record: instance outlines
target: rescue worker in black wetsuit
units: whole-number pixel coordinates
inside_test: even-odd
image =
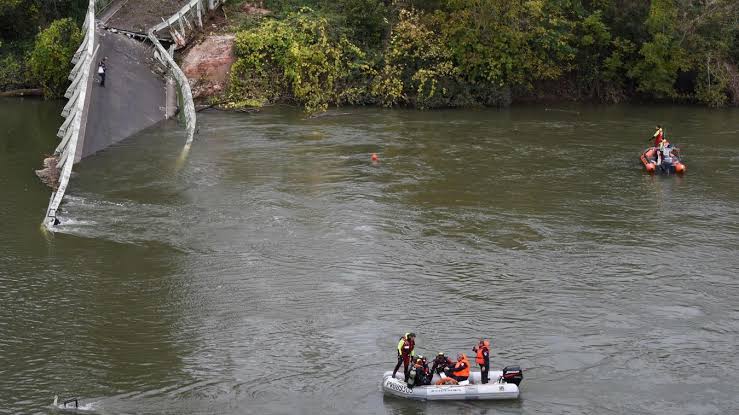
[[[440,375],[445,372],[446,369],[454,366],[454,362],[446,356],[443,352],[439,352],[434,360],[432,364],[431,375],[433,376],[434,373]]]
[[[430,385],[433,374],[432,373],[428,366],[428,362],[424,356],[418,356],[415,363],[411,369],[410,372],[409,378],[407,382],[408,385],[411,389],[415,386],[419,386]]]

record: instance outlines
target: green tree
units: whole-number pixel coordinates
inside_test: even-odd
[[[364,93],[363,87],[352,84],[353,80],[367,77],[361,74],[368,69],[364,63],[364,54],[360,49],[343,37],[336,38],[331,35],[326,19],[315,15],[312,10],[306,8],[281,20],[267,20],[255,29],[239,32],[236,37],[236,50],[237,60],[231,70],[231,95],[234,105],[264,104],[286,98],[304,106],[308,114],[326,110],[329,104],[358,103]]]
[[[29,59],[29,66],[32,78],[43,88],[45,97],[52,98],[62,96],[68,83],[68,76],[72,66],[71,60],[82,39],[80,30],[71,18],[55,20],[48,28],[39,33]]]
[[[456,71],[450,53],[437,34],[422,21],[420,13],[412,10],[401,10],[399,23],[393,28],[385,55],[384,65],[372,83],[372,92],[384,106],[400,104],[413,104],[420,108],[450,105],[450,88],[456,81],[455,77]]]
[[[524,2],[514,2],[506,0],[449,0],[450,12],[444,36],[461,71],[469,82],[476,84],[522,86],[531,87],[534,80],[555,79],[570,68],[575,50],[567,43],[564,19],[557,10],[547,10],[544,0],[535,0]]]
[[[685,51],[679,47],[676,31],[676,26],[678,15],[678,10],[673,0],[653,0],[646,25],[652,36],[651,41],[644,43],[641,47],[639,52],[642,58],[628,74],[638,81],[638,90],[652,95],[657,98],[668,98],[677,96],[674,87],[679,69],[686,67]]]

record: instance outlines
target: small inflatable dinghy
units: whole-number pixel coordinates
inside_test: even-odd
[[[385,372],[383,376],[382,387],[384,393],[390,395],[403,398],[419,400],[494,400],[517,399],[519,395],[519,385],[522,379],[522,373],[520,367],[512,366],[499,371],[489,370],[489,383],[481,384],[481,372],[471,372],[468,381],[455,384],[435,385],[434,383],[439,380],[439,376],[435,374],[431,385],[409,387],[403,379],[403,373],[397,373],[394,379],[391,371]]]
[[[683,174],[686,170],[686,166],[682,163],[679,149],[670,145],[665,151],[662,160],[658,161],[657,157],[659,149],[655,147],[648,148],[641,154],[640,159],[648,173],[676,174]]]

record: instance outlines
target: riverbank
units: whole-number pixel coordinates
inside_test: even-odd
[[[210,26],[201,42],[224,42],[218,47],[192,48],[182,60],[194,62],[188,76],[196,88],[203,85],[200,101],[223,102],[229,108],[285,103],[301,105],[308,114],[323,111],[330,105],[349,104],[430,108],[485,106],[506,106],[519,102],[563,101],[616,103],[635,100],[656,102],[695,103],[715,107],[739,105],[739,29],[732,23],[739,14],[739,4],[722,0],[709,10],[686,9],[656,0],[650,4],[622,6],[613,1],[579,9],[551,3],[515,5],[496,0],[480,2],[461,1],[445,7],[402,0],[391,5],[371,0],[307,1],[308,7],[298,7],[289,1],[244,2],[236,0],[225,4],[220,20]]]

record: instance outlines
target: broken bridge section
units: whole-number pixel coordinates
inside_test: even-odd
[[[96,28],[96,39],[99,46],[97,57],[98,62],[106,57],[106,74],[104,87],[97,76],[91,92],[85,134],[78,159],[82,159],[157,123],[165,119],[174,112],[174,106],[167,102],[167,84],[162,72],[157,74],[151,46],[124,35]]]
[[[75,66],[69,77],[72,83],[64,96],[69,99],[61,115],[66,118],[57,135],[61,140],[53,155],[44,161],[45,168],[36,173],[54,188],[43,224],[49,231],[59,224],[57,214],[71,177],[72,166],[80,160],[159,122],[175,114],[176,98],[174,89],[169,87],[168,77],[174,78],[179,85],[189,145],[194,134],[195,118],[189,83],[172,59],[173,47],[168,52],[156,37],[156,30],[169,28],[172,33],[177,33],[168,22],[175,22],[192,28],[195,17],[202,27],[201,17],[205,10],[213,10],[223,0],[150,0],[146,2],[123,0],[89,0],[87,16],[83,27],[84,39],[73,59]],[[97,72],[98,65],[104,59],[107,66],[104,86]],[[115,22],[125,27],[119,29],[111,28],[105,23],[121,13]],[[148,39],[153,44],[141,42]]]

